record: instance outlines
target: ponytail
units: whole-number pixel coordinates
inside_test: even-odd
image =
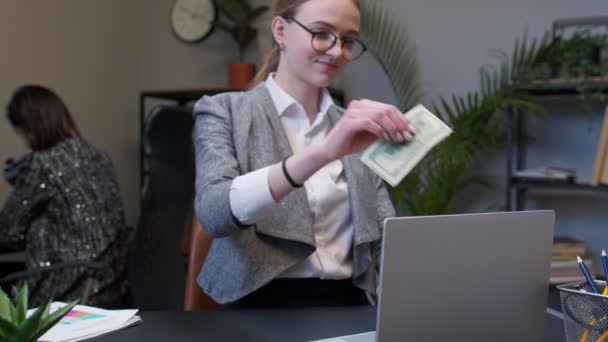
[[[280,49],[278,45],[274,45],[272,49],[266,57],[260,69],[252,81],[250,88],[254,87],[260,83],[265,81],[270,74],[271,73],[276,71],[278,67],[280,55]]]

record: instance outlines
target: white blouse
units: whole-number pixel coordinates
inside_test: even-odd
[[[300,278],[345,279],[352,276],[352,256],[353,230],[347,183],[344,177],[343,165],[339,159],[323,167],[304,182],[304,186],[313,218],[313,227],[316,245],[316,251],[305,260],[283,273],[280,278]],[[265,83],[276,108],[294,154],[298,153],[313,144],[320,142],[329,132],[331,128],[327,112],[334,104],[328,91],[324,89],[320,103],[320,111],[311,124],[302,105],[285,92],[273,79],[274,74],[270,74]],[[233,180],[229,194],[231,210],[235,217],[244,224],[253,224],[271,210],[280,208],[272,198],[268,183],[269,166],[238,177]]]

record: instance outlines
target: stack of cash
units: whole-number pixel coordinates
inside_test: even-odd
[[[393,187],[397,186],[403,179],[414,167],[433,147],[451,134],[452,130],[444,123],[422,105],[417,105],[404,115],[416,129],[416,134],[411,141],[404,144],[398,144],[385,141],[379,141],[371,145],[362,155],[361,161],[369,167]]]

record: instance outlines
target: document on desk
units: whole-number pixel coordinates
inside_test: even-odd
[[[77,305],[54,326],[39,338],[38,341],[47,342],[68,342],[79,341],[102,335],[117,330],[136,324],[141,322],[141,318],[135,314],[139,311],[135,309],[127,310],[106,310],[94,307],[81,305]],[[49,311],[53,312],[67,304],[59,302],[53,302]],[[28,315],[32,314],[36,309],[28,310]]]
[[[347,335],[333,338],[311,341],[312,342],[375,342],[376,332],[372,331],[371,332],[361,333],[362,334]]]
[[[403,115],[412,123],[416,130],[416,134],[411,141],[405,144],[396,144],[389,142],[379,141],[371,145],[362,155],[361,161],[369,167],[393,187],[397,186],[403,179],[415,166],[433,147],[446,138],[453,132],[450,128],[422,105],[418,105]]]

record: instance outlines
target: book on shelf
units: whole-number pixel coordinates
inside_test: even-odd
[[[566,262],[574,259],[578,256],[584,257],[586,250],[582,250],[580,251],[574,251],[553,253],[552,257],[552,261],[562,261]]]
[[[584,257],[587,253],[587,247],[585,243],[579,240],[574,239],[569,237],[556,237],[553,244],[552,251],[552,261],[567,261],[576,260],[576,257],[579,256]]]
[[[60,321],[38,339],[39,342],[55,342],[80,341],[102,335],[140,323],[142,321],[140,317],[136,315],[138,309],[116,310],[106,310],[95,307],[82,305],[75,305]],[[60,302],[52,302],[50,308],[50,312],[53,312],[67,304]],[[26,314],[30,315],[37,309],[30,309]]]
[[[576,176],[575,170],[565,168],[548,166],[550,167],[541,167],[521,170],[513,171],[513,178],[519,181],[549,183],[565,183],[567,184],[574,183]]]
[[[552,268],[550,271],[550,278],[549,280],[550,284],[562,284],[566,283],[582,281],[586,280],[581,270],[577,264],[576,268]],[[597,271],[594,265],[588,266],[591,275],[595,278]]]
[[[600,184],[608,184],[608,107],[607,105],[605,112],[601,131],[596,151],[596,157],[594,163],[592,176],[590,182],[591,185],[597,186]]]
[[[550,271],[550,284],[559,284],[571,282],[584,281],[585,279],[577,261],[577,255],[583,259],[591,274],[596,276],[597,270],[592,260],[589,256],[587,246],[585,242],[570,237],[562,236],[558,236],[554,238]]]
[[[565,236],[555,236],[553,242],[553,249],[577,248],[584,247],[586,248],[586,242],[571,237]]]
[[[560,260],[562,259],[556,260],[552,259],[551,264],[551,269],[554,270],[572,269],[576,269],[580,271],[577,260],[576,259]],[[594,264],[593,263],[592,259],[588,258],[584,258],[584,263],[585,261],[586,266],[590,267]]]

